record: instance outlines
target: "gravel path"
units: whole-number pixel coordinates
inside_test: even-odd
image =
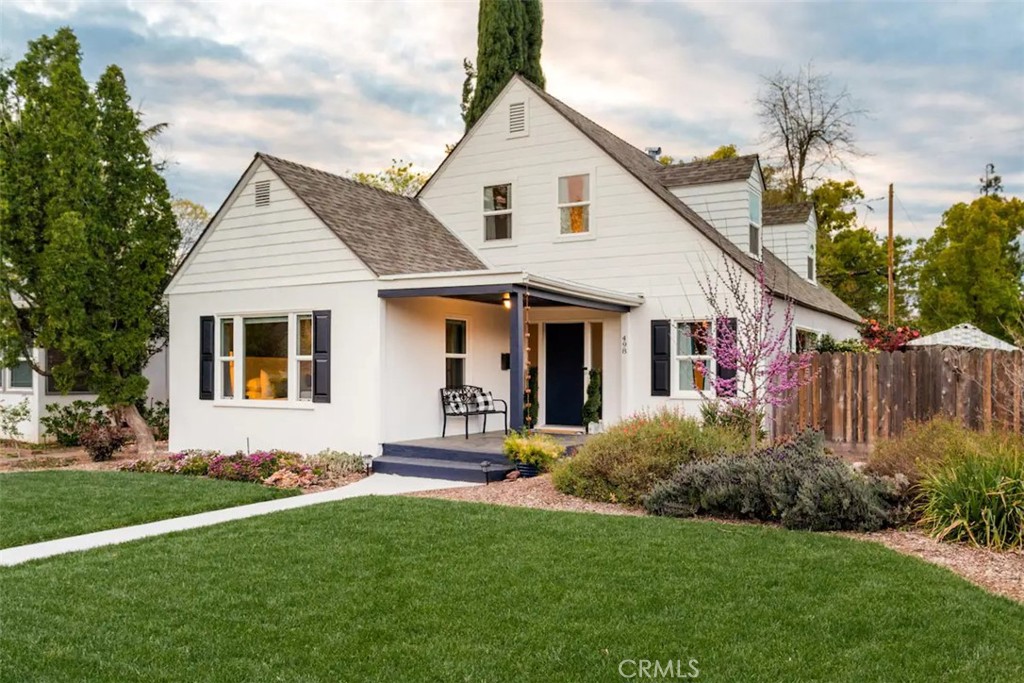
[[[919,531],[890,530],[871,533],[843,533],[839,535],[858,540],[880,543],[893,550],[946,568],[989,591],[1024,603],[1024,552],[999,552],[958,544],[939,542]],[[549,474],[534,478],[497,482],[486,486],[426,491],[409,494],[415,496],[554,510],[623,515],[643,515],[643,510],[607,503],[591,502],[561,493],[554,489]]]

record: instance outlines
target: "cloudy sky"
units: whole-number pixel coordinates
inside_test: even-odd
[[[915,237],[929,234],[949,204],[973,198],[986,163],[994,163],[1009,193],[1024,196],[1024,2],[959,3],[627,2],[546,1],[543,59],[548,91],[637,146],[660,146],[675,157],[688,158],[734,142],[744,152],[759,151],[759,127],[752,106],[762,75],[794,70],[809,62],[849,90],[870,115],[859,124],[859,144],[868,155],[851,160],[850,169],[869,199],[884,196],[888,182],[897,184],[896,230]],[[159,146],[172,163],[168,178],[173,193],[216,209],[257,149],[339,173],[383,168],[395,156],[430,171],[462,133],[459,111],[463,57],[475,57],[477,2],[302,2],[294,0],[271,2],[21,2],[6,0],[0,6],[0,55],[12,61],[22,57],[27,41],[64,25],[73,26],[83,45],[85,75],[93,81],[109,62],[126,70],[132,94],[150,122],[171,123]],[[884,227],[885,202],[862,212],[869,226]]]

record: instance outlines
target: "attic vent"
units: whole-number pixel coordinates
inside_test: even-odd
[[[525,136],[527,133],[527,123],[526,102],[517,102],[509,104],[509,136]]]
[[[260,181],[255,184],[255,207],[262,207],[269,206],[270,202],[270,181]]]

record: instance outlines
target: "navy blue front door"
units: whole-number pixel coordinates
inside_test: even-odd
[[[566,425],[575,426],[582,425],[582,408],[584,400],[584,323],[556,324],[548,323],[545,327],[546,338],[545,393],[544,398],[546,423],[550,425]]]

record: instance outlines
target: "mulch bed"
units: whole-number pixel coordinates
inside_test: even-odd
[[[1024,552],[999,552],[965,545],[940,542],[918,531],[892,529],[871,533],[843,533],[839,535],[858,540],[880,543],[893,550],[946,568],[989,591],[1024,603]],[[561,493],[552,486],[550,474],[532,478],[497,482],[483,486],[425,491],[406,495],[414,496],[553,510],[622,515],[644,515],[644,510],[608,503],[591,502]]]
[[[6,448],[0,451],[0,472],[11,471],[33,471],[55,469],[94,470],[116,470],[120,464],[140,458],[134,444],[129,444],[115,454],[111,460],[100,462],[93,462],[83,448],[71,448],[52,446],[12,449]],[[167,442],[156,442],[156,458],[167,454]]]

